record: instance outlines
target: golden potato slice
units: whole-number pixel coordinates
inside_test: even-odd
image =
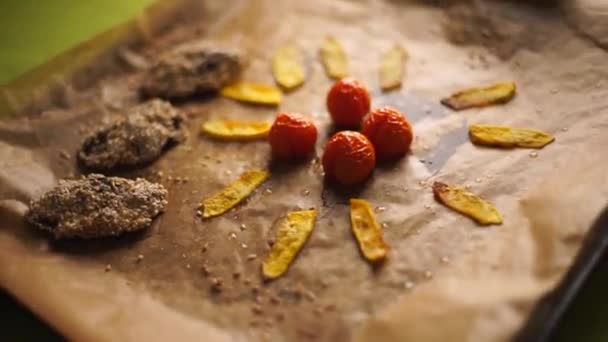
[[[330,36],[325,39],[320,51],[321,59],[327,74],[330,78],[337,79],[343,78],[349,75],[348,60],[347,56],[340,42],[333,37]]]
[[[373,262],[378,262],[384,260],[388,252],[388,246],[383,239],[382,231],[377,222],[372,209],[369,203],[362,199],[350,199],[350,208],[351,224],[352,230],[358,242],[361,252],[368,261]]]
[[[290,90],[295,88],[303,84],[305,80],[304,72],[299,60],[299,55],[297,49],[292,46],[285,46],[278,48],[273,58],[272,65],[273,75],[277,83],[284,88]]]
[[[267,105],[277,105],[281,102],[282,96],[280,89],[269,85],[256,83],[241,82],[237,82],[221,89],[220,94],[225,97],[245,102]]]
[[[235,206],[247,197],[260,185],[269,177],[269,173],[265,170],[256,170],[245,171],[239,178],[217,193],[208,198],[203,200],[201,204],[203,212],[203,218],[208,218],[218,216],[226,212]]]
[[[541,148],[554,141],[554,137],[547,133],[534,129],[516,128],[500,126],[484,125],[475,124],[469,126],[469,133],[471,140],[474,144],[507,148],[517,147],[528,148]]]
[[[490,203],[482,199],[478,196],[461,188],[451,186],[441,182],[435,182],[433,185],[433,191],[437,200],[446,206],[464,215],[469,217],[483,225],[500,224],[503,222],[500,214],[496,208]]]
[[[267,279],[276,279],[286,272],[290,265],[309,237],[314,227],[317,213],[315,209],[310,210],[296,211],[288,213],[287,217],[282,221],[276,234],[275,242],[263,262],[262,267],[263,276]]]
[[[400,87],[402,83],[402,79],[404,74],[404,64],[407,57],[407,53],[400,45],[396,44],[382,56],[379,69],[379,79],[381,88],[385,91]]]
[[[244,121],[223,119],[213,119],[202,124],[201,129],[204,134],[216,139],[232,141],[246,141],[266,138],[271,127],[271,123],[265,122]]]
[[[514,96],[516,92],[516,86],[514,82],[502,82],[490,86],[471,88],[456,93],[447,98],[441,100],[442,104],[454,110],[461,110],[476,107],[483,107],[491,105],[505,103],[511,100]]]

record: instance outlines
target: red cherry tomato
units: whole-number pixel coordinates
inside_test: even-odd
[[[368,178],[372,173],[376,163],[375,152],[371,142],[363,135],[357,132],[351,131],[342,131],[337,133],[327,142],[322,159],[322,162],[326,177],[344,185],[353,185],[361,182]]]
[[[360,82],[351,78],[347,78],[338,81],[333,85],[328,93],[326,101],[328,110],[335,125],[342,127],[347,127],[354,128],[360,126],[362,118],[370,111],[370,97],[367,88]]]
[[[413,130],[407,119],[396,109],[389,107],[382,107],[374,110],[364,119],[361,131],[373,144],[378,159],[384,161],[397,159],[403,156],[409,151],[413,138]]]
[[[313,122],[309,119],[299,114],[291,113],[280,113],[277,116],[270,130],[268,137],[273,156],[279,159],[286,160],[306,157],[314,151],[317,137],[317,130]]]

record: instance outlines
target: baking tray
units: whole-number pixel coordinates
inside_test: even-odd
[[[524,327],[517,335],[515,340],[523,342],[544,342],[554,340],[565,321],[571,307],[575,304],[580,293],[599,272],[600,266],[605,260],[608,243],[608,210],[604,210],[587,235],[574,264],[557,288],[542,298],[536,306]],[[36,93],[30,88],[33,81],[44,78],[47,84],[49,71],[57,67],[57,60],[73,57],[75,52],[96,47],[95,56],[83,58],[83,63],[77,65],[78,69],[58,70],[71,79],[79,77],[79,71],[84,70],[92,60],[107,59],[117,52],[121,46],[137,44],[146,38],[140,30],[135,36],[131,35],[133,26],[112,31],[111,38],[106,33],[69,52],[64,56],[34,70],[25,77],[10,84],[5,88],[13,92],[17,91],[21,100],[17,105],[6,102],[0,110],[0,118],[13,117],[25,112],[31,113],[31,108],[39,108],[48,105],[48,100],[43,100],[39,97],[33,98],[27,94]],[[408,113],[414,121],[426,116],[445,116],[445,109],[436,103],[428,102],[414,95],[392,94],[378,94],[373,95],[378,104],[389,103]],[[455,130],[440,141],[437,148],[425,155],[420,155],[420,162],[433,172],[439,171],[444,162],[449,158],[457,146],[467,140],[465,124],[462,128]],[[168,8],[165,8],[154,13],[167,13]]]
[[[582,291],[590,291],[593,282],[598,282],[602,277],[606,277],[605,270],[606,258],[608,254],[608,207],[598,218],[586,235],[584,242],[572,266],[558,286],[552,291],[547,294],[538,302],[525,325],[514,340],[521,342],[547,342],[559,339],[563,340],[562,332],[569,321],[577,304],[581,299]]]

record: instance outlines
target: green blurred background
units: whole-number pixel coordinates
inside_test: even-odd
[[[32,68],[37,66],[71,47],[131,18],[156,0],[51,0],[45,1],[23,0],[0,0],[0,85],[5,84]],[[608,325],[605,321],[608,317],[608,301],[603,292],[608,289],[608,263],[605,259],[601,267],[593,274],[592,280],[582,292],[573,308],[568,312],[565,323],[560,328],[556,341],[599,342],[608,341]],[[2,341],[59,341],[63,339],[7,294],[0,290],[0,322]]]
[[[152,4],[154,0],[7,0],[0,0],[0,85],[5,84],[26,71],[42,63],[75,45],[90,38],[97,33],[102,32],[133,17],[146,6]]]

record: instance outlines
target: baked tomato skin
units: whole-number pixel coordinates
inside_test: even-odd
[[[279,113],[276,118],[269,131],[268,140],[270,144],[273,156],[279,159],[284,160],[297,159],[306,157],[314,151],[317,138],[317,128],[311,120],[302,115],[294,113]]]
[[[365,136],[358,132],[350,131],[341,131],[332,136],[326,145],[322,159],[322,163],[325,175],[329,179],[334,180],[343,185],[352,185],[360,183],[367,179],[373,171],[376,163],[376,158],[374,148],[371,143]]]
[[[327,108],[335,125],[341,127],[355,128],[360,126],[362,118],[370,111],[370,96],[368,91],[364,84],[352,78],[346,78],[335,82],[328,92],[326,100]]]
[[[378,160],[383,161],[395,160],[402,157],[409,151],[413,138],[413,131],[410,124],[403,114],[396,109],[386,106],[375,109],[367,115],[363,121],[361,131],[371,142],[375,149]]]

